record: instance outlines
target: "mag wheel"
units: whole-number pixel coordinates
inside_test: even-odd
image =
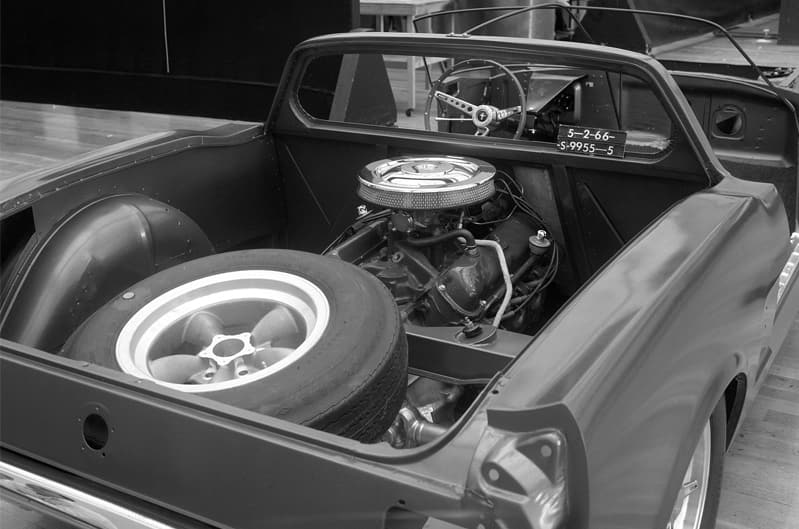
[[[712,529],[715,525],[719,502],[726,428],[726,410],[723,401],[718,405],[704,427],[687,468],[666,529]]]
[[[291,251],[259,250],[216,255],[183,264],[155,275],[126,290],[90,318],[68,341],[63,352],[72,358],[91,361],[182,392],[195,393],[238,406],[364,441],[376,441],[391,423],[403,399],[407,360],[407,347],[397,308],[389,293],[377,279],[354,266],[332,258]]]
[[[190,282],[165,292],[134,313],[119,332],[115,349],[115,360],[123,372],[171,386],[180,391],[196,393],[214,392],[246,385],[289,369],[319,342],[323,332],[330,323],[330,306],[324,293],[311,282],[299,276],[272,270],[253,269],[213,274]]]

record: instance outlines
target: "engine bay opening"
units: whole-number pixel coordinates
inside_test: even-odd
[[[408,448],[429,442],[443,433],[466,410],[492,376],[517,355],[557,309],[564,298],[555,285],[560,259],[560,244],[551,236],[552,231],[526,198],[524,186],[511,175],[482,160],[456,156],[434,155],[396,157],[368,163],[358,174],[358,195],[362,200],[356,221],[330,243],[322,253],[355,264],[378,278],[391,292],[410,336],[411,365],[405,401],[397,418],[383,438],[396,448]],[[450,344],[452,358],[442,362],[440,349],[428,358],[417,347],[430,340]],[[453,364],[470,366],[473,372],[453,372]]]
[[[452,156],[392,158],[369,164],[360,172],[358,194],[368,203],[359,207],[359,218],[322,252],[355,264],[371,272],[391,291],[406,322],[422,326],[460,326],[459,340],[477,342],[490,339],[491,327],[533,335],[545,319],[546,294],[558,274],[559,250],[543,220],[524,197],[525,189],[513,178],[484,161]]]

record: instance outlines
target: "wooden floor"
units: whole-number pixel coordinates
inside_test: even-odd
[[[718,529],[799,529],[799,322],[791,331],[784,349],[779,353],[760,393],[726,459]],[[224,123],[211,119],[124,112],[1,101],[0,106],[0,181],[33,169],[37,169],[98,148],[146,134],[178,128],[203,129]],[[419,79],[420,102],[424,101],[424,81]],[[413,119],[420,119],[418,110]]]
[[[204,130],[227,122],[206,118],[164,115],[136,112],[129,112],[16,102],[0,101],[0,188],[4,180],[25,172],[46,167],[93,150],[153,133],[179,129],[189,129]]]
[[[717,529],[799,529],[799,322],[795,322],[783,349],[778,355],[758,395],[726,457],[718,524]]]

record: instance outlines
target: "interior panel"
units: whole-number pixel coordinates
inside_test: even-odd
[[[791,111],[774,95],[732,79],[728,80],[714,78],[712,84],[688,72],[674,75],[701,123],[713,149],[721,162],[734,176],[748,180],[773,183],[779,191],[792,227],[796,225],[797,161],[797,151],[799,136]]]

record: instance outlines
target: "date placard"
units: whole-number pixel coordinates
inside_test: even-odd
[[[559,125],[556,146],[559,151],[577,153],[587,155],[623,158],[624,154],[627,133],[623,131],[608,129],[567,125]]]

